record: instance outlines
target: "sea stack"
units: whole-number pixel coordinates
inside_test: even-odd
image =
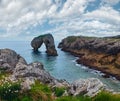
[[[31,42],[31,46],[33,47],[34,51],[38,51],[38,50],[44,42],[45,45],[46,47],[46,53],[50,56],[57,56],[58,54],[57,55],[57,50],[55,48],[54,38],[53,38],[52,34],[49,33],[49,34],[40,35],[40,36],[34,38]]]

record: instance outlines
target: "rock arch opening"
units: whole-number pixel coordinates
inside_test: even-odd
[[[58,54],[57,55],[57,50],[55,49],[55,45],[53,36],[50,34],[43,34],[45,35],[41,35],[39,36],[34,38],[31,42],[31,46],[33,47],[34,51],[38,51],[39,48],[44,44],[46,48],[46,53],[51,56],[57,56]]]

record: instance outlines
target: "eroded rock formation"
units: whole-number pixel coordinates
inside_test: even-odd
[[[104,85],[99,79],[93,78],[89,78],[87,79],[81,79],[76,81],[72,83],[69,90],[68,91],[69,94],[75,96],[82,94],[81,95],[83,94],[84,96],[84,94],[88,96],[95,96],[100,89],[102,90]]]
[[[54,77],[49,74],[49,72],[47,72],[44,68],[43,64],[39,62],[36,62],[29,64],[28,65],[24,58],[19,55],[14,51],[9,49],[0,49],[0,71],[3,70],[9,72],[13,73],[12,74],[10,78],[11,78],[11,80],[15,81],[20,79],[27,80],[32,80],[30,81],[38,80],[43,83],[46,84],[48,84],[54,86],[64,86],[69,84],[66,81],[60,80],[55,79]]]
[[[12,71],[15,67],[18,62],[20,62],[26,64],[27,64],[24,58],[23,58],[18,54],[16,52],[9,49],[0,49],[0,68],[8,71]]]
[[[39,62],[35,62],[30,64],[27,64],[23,58],[14,51],[9,49],[0,49],[0,59],[2,60],[2,64],[0,64],[0,71],[2,68],[6,68],[6,70],[12,68],[12,74],[5,80],[9,79],[12,82],[16,82],[14,81],[19,80],[21,81],[21,85],[23,90],[27,90],[31,89],[31,85],[35,83],[36,80],[44,84],[46,84],[52,87],[52,88],[57,87],[63,87],[67,89],[64,95],[71,95],[76,96],[81,94],[91,96],[91,97],[96,95],[101,90],[105,87],[104,86],[102,82],[96,78],[91,78],[82,80],[78,80],[70,84],[67,81],[63,80],[59,80],[50,75],[44,68],[43,64]],[[8,67],[5,65],[3,65],[7,63],[8,65],[9,63]],[[9,65],[11,66],[13,67],[9,67]],[[14,62],[14,65],[10,65],[13,64]]]
[[[101,38],[91,37],[75,36],[70,36],[62,40],[58,47],[62,49],[63,51],[67,51],[72,53],[74,55],[79,57],[80,58],[76,61],[79,63],[87,66],[94,69],[99,70],[105,73],[106,74],[105,77],[109,77],[108,75],[114,76],[118,79],[120,80],[120,36],[110,37]]]
[[[38,50],[44,42],[45,45],[46,47],[46,53],[49,55],[55,56],[58,55],[56,50],[55,47],[54,39],[52,35],[50,34],[44,34],[46,35],[41,35],[37,37],[34,38],[31,42],[31,46],[33,47],[34,51],[38,51]]]

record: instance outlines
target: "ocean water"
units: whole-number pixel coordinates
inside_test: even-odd
[[[28,63],[35,62],[33,61],[38,61],[43,63],[46,70],[50,72],[51,75],[58,79],[64,79],[68,81],[68,82],[72,82],[78,79],[83,79],[92,77],[100,79],[104,84],[108,86],[108,88],[114,89],[116,91],[120,91],[120,81],[117,80],[113,78],[103,78],[101,75],[103,74],[98,71],[92,70],[84,66],[78,64],[74,61],[78,58],[70,54],[71,53],[64,52],[57,48],[58,56],[52,57],[54,56],[47,56],[45,52],[45,45],[43,44],[41,48],[40,48],[38,53],[34,53],[31,46],[29,41],[0,41],[0,49],[8,48],[14,50],[19,54],[25,58]],[[58,45],[56,42],[56,46]]]

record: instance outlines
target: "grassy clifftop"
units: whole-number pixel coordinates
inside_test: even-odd
[[[115,94],[109,93],[105,91],[101,91],[98,95],[92,98],[85,96],[80,95],[75,97],[71,96],[63,96],[64,92],[65,92],[66,88],[59,88],[55,87],[53,88],[47,85],[43,84],[38,81],[34,82],[36,83],[31,85],[31,89],[29,90],[25,90],[21,89],[21,81],[17,82],[13,82],[9,81],[10,80],[6,78],[11,74],[6,73],[2,71],[1,73],[0,71],[0,101],[120,101],[120,94]]]

